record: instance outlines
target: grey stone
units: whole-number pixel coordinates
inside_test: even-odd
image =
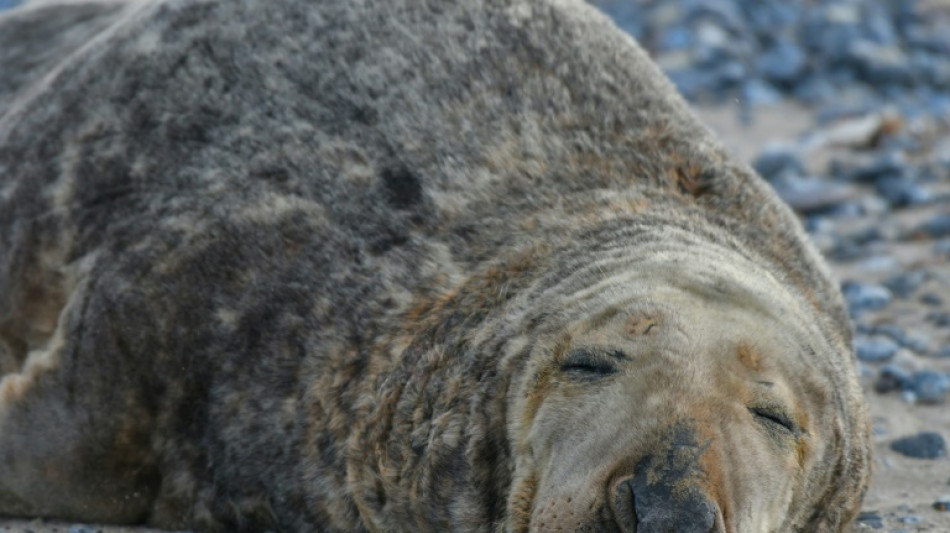
[[[945,374],[931,370],[925,370],[914,373],[908,386],[915,394],[919,403],[932,404],[942,404],[950,388],[950,380]]]
[[[887,177],[878,180],[875,184],[877,193],[886,200],[894,208],[904,207],[927,203],[933,199],[933,194],[927,189],[921,186],[913,180],[907,177]]]
[[[789,177],[801,177],[807,174],[804,163],[796,150],[789,147],[777,145],[769,145],[758,154],[753,162],[753,168],[770,183],[776,183]]]
[[[854,342],[856,354],[859,360],[870,363],[874,363],[886,361],[892,358],[899,348],[899,345],[893,340],[885,336],[865,337],[867,336],[858,336]]]
[[[884,178],[900,178],[904,177],[907,171],[908,167],[906,159],[902,153],[897,151],[891,151],[877,157],[873,161],[866,165],[853,170],[847,178],[853,181],[868,183],[872,183]]]
[[[906,299],[913,295],[926,280],[926,272],[919,270],[905,272],[896,275],[884,281],[883,284],[898,298]]]
[[[852,315],[871,310],[878,310],[888,305],[892,299],[892,292],[882,285],[846,281],[842,286],[842,290]]]
[[[877,393],[884,394],[894,391],[905,389],[910,384],[912,375],[895,364],[887,364],[881,367],[878,377],[874,384],[874,388]]]
[[[929,237],[936,239],[950,236],[950,214],[938,214],[918,226],[917,231],[924,234]]]
[[[807,66],[807,56],[803,49],[795,43],[785,39],[779,39],[759,56],[756,62],[758,72],[768,81],[781,85],[789,85],[799,79]]]
[[[892,450],[908,457],[923,459],[935,459],[946,455],[946,446],[944,438],[939,433],[933,432],[922,432],[918,434],[898,439],[892,442],[890,446]]]

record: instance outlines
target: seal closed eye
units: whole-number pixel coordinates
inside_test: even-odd
[[[575,379],[596,379],[608,376],[618,371],[617,364],[621,361],[627,360],[628,356],[617,350],[606,350],[594,348],[578,348],[570,351],[561,365],[561,370]]]

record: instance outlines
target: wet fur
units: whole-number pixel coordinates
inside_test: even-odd
[[[834,353],[817,355],[800,372],[821,374],[834,411],[835,441],[788,524],[806,531],[840,531],[854,516],[867,478],[867,425],[850,358],[849,323],[837,289],[791,213],[759,178],[724,152],[638,46],[591,7],[567,0],[400,1],[182,0],[30,6],[0,17],[0,72],[0,122],[0,370],[7,372],[0,385],[0,513],[214,530],[476,530],[527,527],[537,479],[514,474],[528,467],[518,434],[544,400],[545,374],[531,374],[533,334],[560,312],[557,299],[596,281],[597,272],[565,282],[599,253],[616,247],[648,253],[656,243],[710,242],[750,261],[789,292]],[[538,380],[530,398],[514,398],[526,379]]]

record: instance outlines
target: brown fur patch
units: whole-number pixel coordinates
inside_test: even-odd
[[[11,405],[21,398],[25,394],[29,387],[28,386],[31,380],[29,377],[19,374],[5,376],[0,382],[0,404],[4,404]]]
[[[530,526],[532,511],[538,484],[536,474],[532,473],[529,477],[523,480],[519,483],[518,487],[514,489],[510,499],[510,509],[511,519],[508,525],[508,531],[519,533],[523,533],[528,531]]]
[[[552,379],[554,376],[554,368],[548,364],[540,369],[533,378],[533,382],[528,396],[522,421],[522,428],[526,429],[530,428],[540,406],[543,401],[547,396],[551,386]],[[570,337],[568,336],[561,342],[559,342],[555,349],[555,361],[563,360],[565,354],[570,346]]]
[[[737,353],[739,361],[747,368],[760,373],[764,368],[764,361],[763,357],[753,345],[745,342],[743,342],[738,345]]]
[[[626,334],[632,337],[638,337],[648,335],[653,331],[655,326],[659,325],[660,321],[659,317],[650,315],[635,315],[628,319],[624,326],[624,330]]]
[[[677,188],[680,193],[698,198],[711,192],[711,188],[709,176],[701,167],[691,164],[674,166],[670,171],[670,175]]]

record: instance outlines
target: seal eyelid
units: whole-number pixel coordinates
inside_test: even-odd
[[[598,379],[618,372],[615,361],[628,360],[627,356],[620,351],[581,349],[576,349],[569,352],[560,367],[561,371],[580,379]]]
[[[799,436],[802,432],[789,416],[780,410],[775,408],[767,407],[749,407],[749,411],[761,422],[775,426],[778,426],[795,436]]]

